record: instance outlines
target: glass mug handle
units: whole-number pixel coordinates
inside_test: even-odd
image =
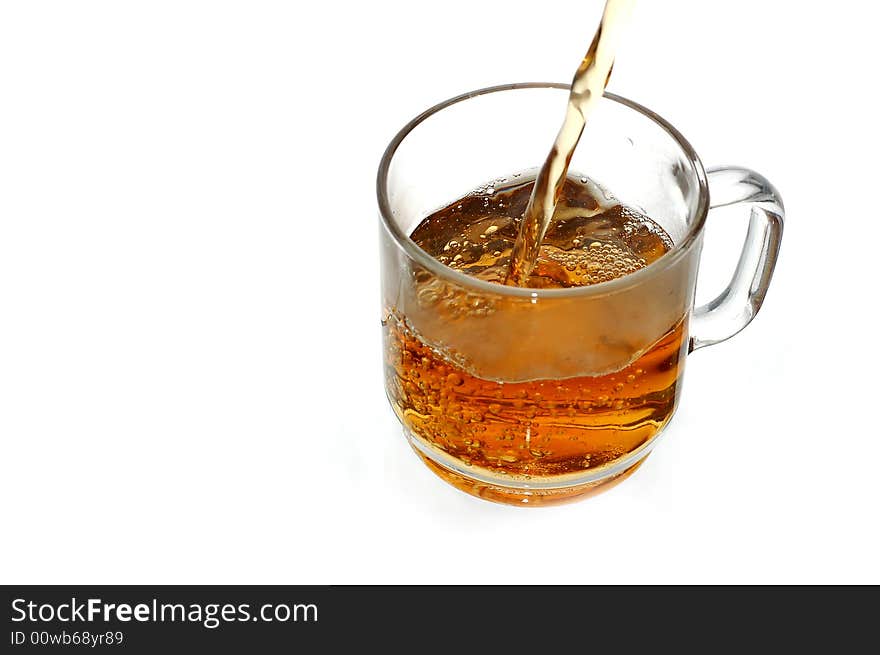
[[[750,206],[751,214],[748,230],[740,257],[732,279],[723,292],[709,302],[694,309],[690,323],[690,351],[721,342],[735,335],[749,324],[758,312],[766,295],[778,256],[783,229],[784,211],[782,200],[775,188],[761,175],[745,168],[731,167],[718,167],[707,170],[710,193],[710,209],[741,204]]]

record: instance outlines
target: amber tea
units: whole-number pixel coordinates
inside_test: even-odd
[[[459,353],[444,352],[441,345],[427,343],[405,317],[391,311],[385,321],[387,387],[393,406],[406,427],[424,448],[457,460],[466,467],[523,481],[576,474],[609,464],[649,441],[672,415],[686,339],[683,321],[668,326],[668,332],[648,349],[623,355],[627,365],[601,374],[585,374],[553,379],[521,379],[531,343],[524,340],[519,351],[508,351],[491,378],[479,376],[462,361],[461,354],[488,346],[477,334],[472,344],[458,344]],[[563,186],[554,215],[546,231],[526,286],[534,288],[564,288],[590,285],[615,279],[650,265],[672,247],[671,239],[658,224],[634,209],[622,205],[586,177],[568,177]],[[461,272],[493,283],[504,283],[517,235],[519,221],[531,195],[534,179],[519,175],[472,193],[424,219],[412,233],[412,239],[435,259]],[[440,321],[454,322],[463,315],[479,316],[481,312],[517,312],[516,307],[492,306],[473,294],[464,297],[450,292],[441,281],[426,274],[416,283],[419,302],[429,305]],[[553,324],[545,324],[546,338],[554,339]],[[558,325],[558,335],[566,334],[565,326]]]

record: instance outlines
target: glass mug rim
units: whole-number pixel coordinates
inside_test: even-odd
[[[469,99],[492,93],[522,89],[545,89],[570,90],[570,84],[530,82],[498,85],[467,92],[438,103],[416,116],[399,131],[388,145],[381,159],[377,176],[377,196],[382,224],[397,245],[409,257],[435,275],[451,279],[461,285],[497,295],[515,297],[529,298],[534,302],[537,298],[582,297],[595,297],[610,294],[634,286],[672,266],[684,256],[699,237],[704,227],[709,208],[709,192],[707,176],[703,164],[691,145],[678,130],[662,117],[640,104],[616,94],[605,93],[603,98],[641,114],[664,130],[676,143],[685,155],[698,184],[698,200],[695,219],[690,223],[684,236],[670,251],[650,265],[625,276],[592,285],[559,289],[542,289],[501,285],[478,279],[446,266],[428,254],[400,229],[393,217],[388,194],[388,178],[391,162],[397,150],[406,137],[420,124],[441,110]]]

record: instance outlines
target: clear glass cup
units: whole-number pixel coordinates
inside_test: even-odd
[[[624,277],[586,287],[563,289],[530,289],[496,285],[463,275],[428,256],[408,235],[426,217],[483,183],[533,168],[545,158],[550,136],[565,109],[569,87],[563,84],[529,83],[498,86],[464,94],[439,104],[416,117],[395,136],[380,161],[377,186],[381,223],[381,262],[386,392],[414,450],[436,474],[460,489],[490,500],[521,505],[541,505],[579,498],[627,477],[648,455],[678,406],[686,354],[733,336],[751,321],[763,302],[777,258],[785,213],[778,193],[763,176],[742,168],[705,169],[691,146],[674,127],[642,105],[607,93],[591,118],[569,170],[591,177],[624,204],[638,209],[661,225],[673,241],[673,248],[653,264]],[[738,264],[728,287],[709,304],[693,307],[704,225],[711,207],[742,205],[751,209],[749,228]]]

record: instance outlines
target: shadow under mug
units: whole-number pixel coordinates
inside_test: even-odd
[[[411,120],[391,141],[379,166],[377,188],[381,222],[381,261],[386,392],[414,450],[435,473],[458,488],[488,500],[530,506],[580,498],[626,478],[650,452],[678,405],[686,354],[729,338],[745,327],[760,309],[777,259],[785,214],[780,196],[765,178],[747,169],[727,167],[705,170],[691,146],[673,126],[643,106],[607,93],[593,115],[572,160],[569,171],[589,176],[625,205],[635,207],[659,224],[673,240],[673,247],[657,261],[629,275],[595,285],[563,289],[536,289],[500,286],[469,277],[436,261],[408,236],[423,219],[494,175],[514,175],[544,160],[551,133],[567,103],[568,85],[528,82],[481,89],[440,103]],[[728,287],[707,305],[693,307],[704,225],[710,208],[739,204],[750,209],[750,222],[739,261]]]

